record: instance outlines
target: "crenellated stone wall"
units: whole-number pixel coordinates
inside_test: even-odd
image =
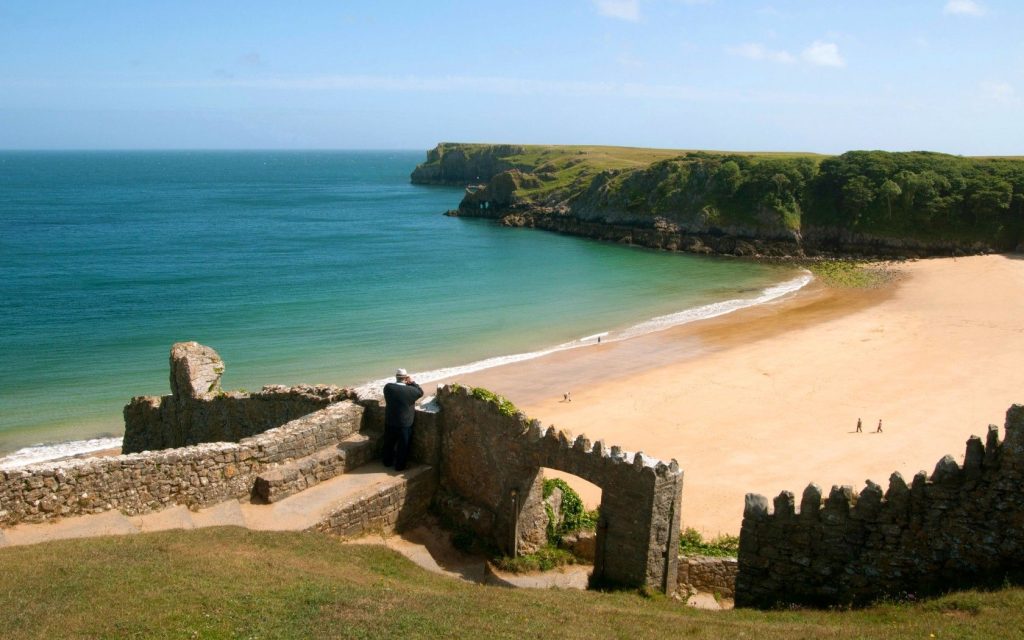
[[[998,585],[1006,580],[1024,578],[1024,406],[1014,405],[1007,411],[1004,441],[999,441],[998,427],[990,426],[986,441],[974,436],[968,440],[962,467],[949,455],[940,460],[931,475],[920,471],[908,486],[899,473],[892,473],[887,490],[870,480],[858,495],[848,486],[833,486],[824,502],[821,489],[813,483],[804,490],[797,511],[793,493],[783,492],[774,499],[772,509],[764,496],[748,494],[741,532],[736,597],[737,606],[774,606],[783,602],[822,606],[863,604],[884,596],[927,595],[963,587]]]
[[[674,460],[669,465],[640,453],[628,454],[617,447],[607,447],[603,441],[592,442],[584,436],[574,438],[551,427],[544,431],[540,423],[501,405],[500,399],[464,387],[454,386],[438,389],[440,441],[440,483],[435,505],[444,515],[479,534],[507,552],[532,550],[544,542],[547,519],[542,500],[542,467],[566,471],[602,487],[593,579],[597,583],[628,586],[646,586],[674,593],[677,579],[679,520],[683,474]]]
[[[341,401],[356,399],[350,390],[328,385],[302,385],[291,387],[269,384],[256,393],[224,392],[219,384],[226,367],[215,350],[195,342],[184,342],[173,345],[170,356],[170,372],[171,394],[166,396],[144,396],[132,398],[124,409],[125,433],[122,448],[123,453],[135,453],[212,442],[234,442],[277,427]]]

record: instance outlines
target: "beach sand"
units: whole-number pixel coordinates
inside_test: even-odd
[[[868,478],[886,487],[890,473],[898,470],[908,481],[919,470],[929,471],[947,452],[962,462],[965,441],[971,434],[984,435],[990,422],[1002,426],[1007,407],[1024,399],[1024,259],[1005,256],[980,256],[955,259],[934,259],[894,265],[901,277],[880,289],[836,289],[814,284],[778,302],[620,342],[608,343],[460,376],[459,383],[486,387],[507,397],[528,415],[571,432],[667,460],[676,458],[685,472],[682,523],[710,535],[739,532],[745,493],[752,492],[772,497],[787,489],[799,495],[810,481],[828,491],[833,484],[849,484],[858,492]],[[599,491],[578,479],[570,479],[591,506],[599,501]],[[854,433],[858,418],[863,419],[864,433]],[[883,420],[883,433],[874,433],[879,419]]]

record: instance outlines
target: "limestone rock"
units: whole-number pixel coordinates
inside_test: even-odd
[[[221,392],[220,380],[225,368],[223,361],[214,349],[196,342],[182,342],[172,345],[170,357],[171,372],[170,377],[171,391],[173,396],[195,399],[202,399]]]

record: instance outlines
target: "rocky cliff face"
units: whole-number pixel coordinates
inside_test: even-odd
[[[903,220],[893,217],[892,203],[886,202],[861,211],[847,202],[869,178],[844,176],[841,188],[824,179],[819,167],[838,162],[810,156],[716,154],[684,151],[674,158],[634,149],[577,147],[518,147],[511,145],[464,145],[443,143],[429,153],[427,162],[416,168],[411,179],[416,183],[477,184],[450,215],[490,218],[509,226],[522,226],[670,250],[733,255],[788,257],[844,256],[902,258],[983,253],[1015,247],[1013,224],[978,224],[987,218],[973,213],[951,221],[940,221],[926,229],[912,222],[922,213],[909,208]],[[893,162],[932,162],[931,156],[905,158],[893,153]],[[837,158],[860,157],[854,152]],[[933,162],[950,162],[946,156]],[[836,214],[836,197],[841,206]]]
[[[412,184],[433,184],[459,186],[487,182],[500,173],[512,168],[513,164],[506,158],[523,152],[523,147],[514,145],[482,145],[447,143],[441,143],[428,152],[426,161],[416,167],[411,176]]]

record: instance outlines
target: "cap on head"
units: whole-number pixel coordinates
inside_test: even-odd
[[[396,379],[401,379],[407,377],[408,377],[408,375],[407,371],[403,368],[399,368],[398,370],[397,368],[395,375]]]

